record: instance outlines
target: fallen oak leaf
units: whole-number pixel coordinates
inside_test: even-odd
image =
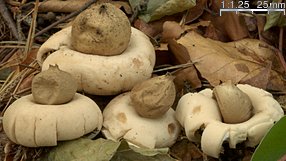
[[[185,46],[190,56],[192,62],[196,62],[195,66],[201,74],[203,78],[207,79],[212,86],[215,86],[225,81],[230,80],[235,83],[242,83],[247,80],[255,79],[255,77],[259,78],[259,74],[264,74],[264,80],[258,79],[255,81],[248,81],[251,85],[259,87],[263,83],[260,81],[267,81],[266,89],[270,90],[285,91],[285,82],[283,79],[281,74],[275,70],[271,69],[269,75],[262,71],[267,69],[267,65],[269,61],[273,63],[275,59],[273,60],[274,52],[269,49],[265,48],[259,47],[263,42],[253,39],[245,39],[241,41],[226,43],[221,42],[202,37],[202,36],[195,32],[189,32],[178,40],[177,42]]]

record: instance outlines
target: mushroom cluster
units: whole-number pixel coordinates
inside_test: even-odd
[[[222,145],[224,141],[228,142],[230,148],[235,148],[237,143],[245,142],[247,146],[252,147],[257,146],[266,133],[273,125],[277,121],[285,114],[278,102],[273,98],[271,94],[266,91],[249,85],[239,84],[235,87],[227,83],[214,88],[214,90],[206,89],[197,93],[189,93],[183,96],[179,101],[176,111],[176,118],[184,128],[187,137],[190,141],[201,142],[201,145],[203,152],[210,156],[218,158],[220,153],[222,150]],[[198,134],[202,130],[202,135]]]
[[[58,32],[49,38],[40,48],[37,54],[37,59],[43,70],[47,70],[50,64],[56,64],[63,70],[71,74],[76,78],[78,86],[78,91],[83,91],[90,94],[99,95],[113,95],[121,93],[125,91],[131,90],[134,85],[147,79],[150,78],[155,64],[155,51],[153,46],[149,39],[145,34],[131,26],[127,17],[121,10],[109,3],[103,3],[87,9],[77,16],[72,25]]]
[[[32,88],[32,94],[21,98],[15,101],[6,111],[3,118],[3,127],[8,137],[14,142],[28,147],[49,146],[57,145],[57,140],[68,140],[80,137],[96,129],[101,130],[103,119],[101,111],[95,102],[83,95],[76,93],[77,90],[96,95],[115,95],[132,89],[134,85],[150,78],[155,64],[155,51],[153,46],[148,37],[142,32],[132,27],[127,17],[121,10],[109,3],[101,3],[101,4],[90,7],[78,15],[71,26],[61,30],[50,37],[40,48],[37,54],[37,59],[43,71],[33,79]],[[175,120],[174,116],[174,111],[170,111],[173,115],[168,115],[161,120],[166,121],[167,130],[169,129],[170,136],[163,137],[161,143],[162,145],[165,138],[177,136],[177,128],[178,124]],[[157,127],[162,125],[158,123]],[[156,133],[156,137],[160,136]]]
[[[174,144],[179,134],[181,128],[175,117],[175,112],[171,107],[175,99],[175,86],[173,82],[173,78],[170,76],[158,76],[137,84],[130,92],[124,93],[118,96],[111,101],[103,111],[103,115],[104,119],[102,133],[109,139],[117,141],[123,138],[129,142],[140,147],[155,148],[169,147]]]
[[[11,104],[5,112],[3,118],[3,127],[5,132],[9,139],[18,144],[29,147],[49,146],[53,146],[57,145],[57,141],[70,140],[78,138],[97,129],[97,130],[101,130],[103,119],[101,111],[95,102],[86,96],[76,93],[77,85],[76,81],[69,73],[59,70],[57,66],[52,66],[49,70],[42,72],[34,77],[32,84],[32,94],[22,97]]]

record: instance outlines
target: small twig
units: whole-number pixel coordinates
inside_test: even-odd
[[[173,66],[160,69],[154,70],[153,73],[155,73],[165,71],[176,69],[185,68],[189,67],[196,63],[197,62],[190,62],[188,63],[182,64]]]
[[[86,9],[92,4],[96,2],[96,0],[91,0],[85,4],[82,8],[77,11],[71,13],[65,17],[48,26],[42,30],[35,34],[35,37],[39,36],[51,29],[57,25],[73,17],[78,15],[80,13]]]
[[[22,31],[21,20],[20,22],[21,16],[22,15],[18,14],[16,16],[16,20],[17,32],[19,36],[19,40],[21,41],[26,40],[26,38]]]
[[[34,10],[33,8],[33,13],[32,18],[33,18],[31,23],[28,35],[27,41],[24,52],[24,56],[26,56],[23,58],[26,58],[32,47],[34,41],[34,37],[36,28],[36,25],[37,21],[36,21],[38,13],[39,0],[36,0]]]
[[[180,24],[181,27],[184,27],[186,23],[187,16],[189,15],[189,10],[187,10],[182,17],[182,18],[179,24]]]
[[[216,13],[208,8],[206,4],[206,8],[205,6],[204,10],[209,13],[213,16],[218,16],[220,14]]]
[[[4,93],[1,95],[0,100],[1,98],[0,102],[2,102],[4,98],[9,94],[7,93],[11,94],[11,96],[5,106],[1,113],[1,115],[2,117],[4,113],[10,104],[13,100],[13,98],[18,90],[21,83],[24,79],[25,78],[30,74],[34,72],[33,69],[26,68],[16,75],[16,78],[15,78],[8,83],[7,87],[2,90]],[[36,63],[36,61],[34,61],[29,65],[35,65]]]
[[[283,27],[280,27],[279,40],[279,49],[282,54],[283,52],[283,36],[284,32]]]
[[[0,44],[13,44],[24,45],[27,43],[24,41],[1,41]]]
[[[0,13],[3,18],[6,22],[11,31],[13,36],[18,40],[20,40],[16,26],[16,25],[12,17],[11,16],[10,12],[9,12],[7,7],[4,1],[5,0],[0,0]]]
[[[29,65],[23,64],[19,64],[19,66],[31,69],[34,69],[35,71],[39,71],[41,70],[37,68]]]

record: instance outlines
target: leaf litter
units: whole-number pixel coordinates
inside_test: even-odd
[[[102,0],[97,2],[108,1],[113,3],[130,17],[134,17],[133,25],[149,36],[160,47],[156,49],[157,59],[156,68],[166,67],[180,67],[168,71],[176,76],[175,83],[179,90],[178,94],[181,95],[190,90],[194,91],[199,90],[207,86],[214,86],[227,80],[231,80],[236,83],[246,83],[281,94],[281,97],[285,96],[285,69],[283,65],[284,58],[279,57],[277,50],[285,54],[285,40],[281,42],[284,36],[279,29],[285,26],[285,16],[274,12],[268,15],[251,15],[251,21],[248,14],[225,13],[219,17],[220,2],[203,0],[194,5],[193,1],[178,1],[172,0],[166,5],[167,0],[157,1],[141,1],[139,6],[139,0],[119,1]],[[152,151],[145,149],[138,149],[129,145],[123,140],[119,142],[108,141],[101,138],[95,140],[81,139],[68,142],[64,142],[57,147],[32,149],[15,145],[6,138],[2,129],[1,131],[1,148],[6,150],[1,153],[1,160],[35,160],[43,154],[60,159],[61,155],[66,155],[88,158],[96,157],[108,160],[184,160],[216,160],[203,154],[200,150],[200,144],[190,142],[186,139],[180,139],[169,149],[156,149]],[[30,82],[35,74],[39,72],[40,68],[34,60],[34,51],[30,48],[36,48],[48,37],[61,27],[66,25],[66,20],[71,20],[72,16],[45,31],[45,35],[39,35],[32,41],[35,30],[46,26],[36,25],[36,15],[21,16],[34,20],[32,24],[26,25],[21,21],[16,21],[18,16],[24,13],[18,11],[34,3],[34,1],[21,2],[10,0],[5,4],[12,8],[10,11],[17,16],[13,17],[19,32],[28,33],[30,27],[29,39],[25,48],[20,41],[11,46],[13,38],[16,34],[14,23],[13,31],[9,31],[9,23],[0,23],[1,40],[0,61],[0,97],[0,105],[3,114],[6,107],[16,99],[30,93]],[[54,20],[48,23],[54,23],[64,18],[65,12],[74,12],[80,9],[88,0],[68,2],[47,0],[45,6],[39,6],[39,12],[46,13],[51,12],[56,15]],[[234,157],[249,161],[254,149],[246,149],[243,145],[235,149],[225,149],[221,159],[229,159]],[[99,104],[106,105],[111,98],[94,98],[95,96],[89,97],[99,100]],[[176,8],[170,6],[170,4],[178,4]],[[135,9],[139,9],[135,16]],[[68,11],[63,11],[63,6]],[[240,155],[242,150],[244,156]],[[192,64],[187,66],[183,64]]]

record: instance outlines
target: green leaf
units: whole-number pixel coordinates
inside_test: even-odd
[[[265,17],[267,18],[266,23],[264,27],[264,31],[265,31],[271,28],[272,27],[277,26],[282,27],[286,26],[286,19],[283,15],[283,13],[279,12],[271,12]]]
[[[169,148],[160,148],[156,149],[142,148],[137,147],[130,145],[128,146],[135,152],[145,156],[154,156],[160,154],[168,154],[169,150]]]
[[[256,149],[252,157],[252,161],[274,161],[279,160],[285,153],[286,155],[286,118],[285,116],[279,120],[270,130],[263,139],[259,145]]]
[[[42,159],[40,160],[49,161],[100,161],[109,161],[115,153],[117,150],[120,144],[120,142],[115,142],[110,140],[100,139],[102,138],[95,140],[85,139],[81,138],[76,140],[63,142],[58,144],[58,146],[54,148],[44,157],[46,159]]]
[[[153,21],[159,19],[164,16],[169,15],[173,15],[173,14],[181,12],[191,8],[195,6],[196,4],[196,0],[149,0],[146,5],[147,5],[147,9],[145,10],[141,10],[139,16],[139,18],[147,22]],[[129,0],[129,2],[132,8],[138,8],[141,4],[142,6],[142,0]]]
[[[277,26],[282,27],[286,26],[286,17],[285,17],[283,12],[279,12],[275,11],[276,12],[272,11],[274,12],[269,12],[269,13],[266,17],[266,23],[264,27],[264,31],[265,31],[271,28],[272,27]],[[273,0],[273,3],[278,3],[278,0]]]
[[[168,153],[168,148],[156,149],[139,148],[129,145],[128,144],[126,141],[122,141],[122,142],[117,152],[111,160],[112,161],[176,161],[176,160],[170,157]]]
[[[56,147],[52,148],[48,154],[41,158],[41,161],[100,161],[157,161],[176,161],[172,158],[168,155],[169,148],[152,149],[145,148],[141,148],[130,145],[125,141],[117,142],[100,138],[96,140],[93,140],[81,138],[76,140],[70,141],[62,142]]]

